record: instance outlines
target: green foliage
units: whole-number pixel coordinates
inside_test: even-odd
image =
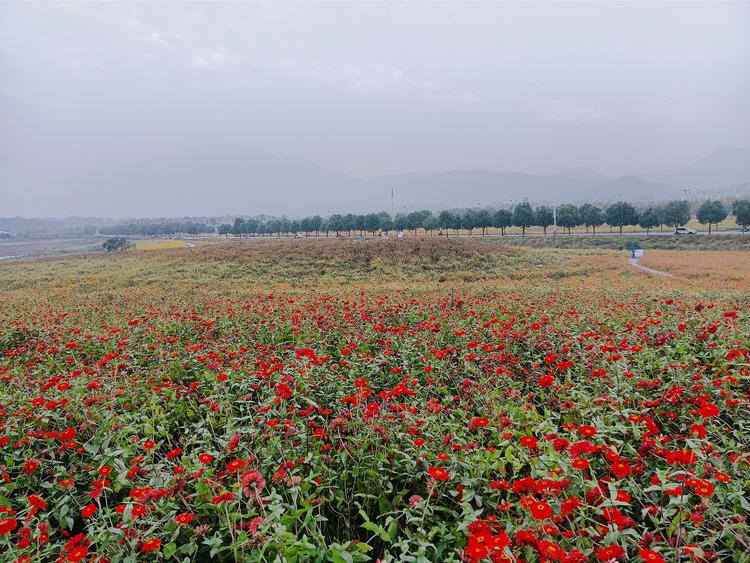
[[[546,206],[540,206],[535,209],[535,225],[542,227],[546,237],[547,232],[547,228],[554,224],[554,212],[550,207]]]
[[[513,225],[513,217],[512,212],[505,209],[498,209],[492,216],[492,225],[493,227],[501,229],[501,234],[505,236],[505,229]]]
[[[709,228],[709,235],[711,232],[711,224],[713,223],[717,224],[725,219],[728,215],[728,210],[721,201],[715,200],[705,200],[698,209],[696,214],[698,221],[702,224],[708,224]]]
[[[636,225],[638,221],[638,214],[635,208],[630,204],[626,202],[618,202],[609,206],[605,212],[606,223],[619,228],[620,235],[622,235],[622,228],[627,225]]]
[[[568,229],[570,235],[571,229],[579,225],[581,221],[578,208],[574,205],[570,204],[564,204],[559,207],[557,213],[557,220],[559,225]]]
[[[604,214],[600,208],[587,202],[580,207],[579,212],[582,223],[587,227],[592,227],[593,233],[595,234],[597,228],[605,223],[605,219]]]
[[[529,202],[522,202],[513,208],[512,219],[512,225],[522,228],[522,234],[525,235],[525,229],[535,224],[535,217],[533,209]]]
[[[660,215],[658,211],[652,207],[648,207],[647,209],[640,213],[638,223],[643,229],[646,229],[647,233],[653,228],[659,226],[661,223],[661,219]]]
[[[672,226],[676,228],[687,223],[691,217],[691,211],[689,202],[681,200],[667,202],[660,207],[660,213],[661,223]]]
[[[746,230],[750,224],[750,200],[735,200],[733,204],[732,208],[736,223],[744,230]]]
[[[108,252],[123,251],[130,247],[132,245],[125,238],[121,237],[114,237],[106,240],[101,246]]]

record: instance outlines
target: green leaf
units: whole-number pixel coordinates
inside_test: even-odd
[[[175,554],[177,550],[177,546],[174,542],[166,544],[163,549],[163,553],[165,558],[170,558]]]
[[[393,542],[388,532],[383,528],[377,524],[373,522],[366,522],[360,526],[378,535],[381,540],[388,543]]]

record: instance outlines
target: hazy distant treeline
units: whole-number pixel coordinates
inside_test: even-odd
[[[99,228],[99,234],[104,235],[129,236],[150,236],[154,237],[173,236],[180,234],[195,235],[211,233],[216,233],[216,227],[207,223],[189,222],[171,222],[132,222],[124,224],[114,225]]]
[[[548,229],[556,223],[560,228],[569,232],[580,225],[596,234],[596,229],[604,225],[621,230],[626,226],[639,226],[647,231],[665,226],[674,227],[686,224],[694,215],[700,223],[708,225],[710,233],[713,226],[726,219],[730,212],[734,214],[736,224],[746,229],[750,222],[750,200],[736,200],[729,205],[717,200],[707,200],[695,205],[683,200],[668,201],[661,204],[638,208],[629,203],[620,201],[607,206],[563,204],[555,207],[546,205],[534,206],[525,201],[510,208],[460,208],[435,212],[423,210],[406,213],[335,214],[325,217],[318,215],[294,219],[263,216],[247,218],[236,218],[233,223],[219,223],[216,218],[131,220],[126,222],[94,225],[84,223],[87,219],[56,220],[66,227],[63,231],[51,231],[58,234],[165,237],[210,234],[244,236],[298,235],[307,237],[333,234],[372,233],[398,231],[423,231],[447,235],[463,231],[486,233],[489,228],[498,229],[503,236],[508,227],[518,227],[524,235],[527,228],[540,227],[546,235]],[[28,230],[19,232],[48,233],[50,228],[45,219],[33,219],[23,225]],[[10,227],[21,227],[20,218],[0,221],[0,238],[16,237]],[[8,221],[14,221],[12,225],[3,225]],[[42,230],[29,229],[32,225]]]

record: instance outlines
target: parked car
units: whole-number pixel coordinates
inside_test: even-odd
[[[681,227],[677,227],[675,231],[674,232],[675,235],[692,235],[696,233],[696,231],[688,228],[688,227],[683,226]]]

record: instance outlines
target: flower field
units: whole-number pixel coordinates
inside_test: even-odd
[[[364,270],[356,247],[335,265],[325,254],[285,258],[285,268],[297,267],[305,288],[270,282],[270,266],[242,285],[229,272],[263,263],[256,254],[247,262],[182,250],[136,254],[137,258],[75,259],[6,265],[0,279],[9,289],[0,301],[0,561],[541,561],[750,562],[750,311],[746,284],[720,293],[705,283],[655,279],[629,272],[619,283],[619,258],[604,253],[571,261],[570,254],[458,249],[443,242],[430,263],[417,262],[417,254],[367,258]],[[334,277],[359,271],[356,283],[315,283],[315,272],[325,263]],[[500,284],[507,263],[522,269],[525,262],[537,281],[521,276]],[[425,264],[450,272],[439,283]],[[569,265],[574,277],[554,274]]]

